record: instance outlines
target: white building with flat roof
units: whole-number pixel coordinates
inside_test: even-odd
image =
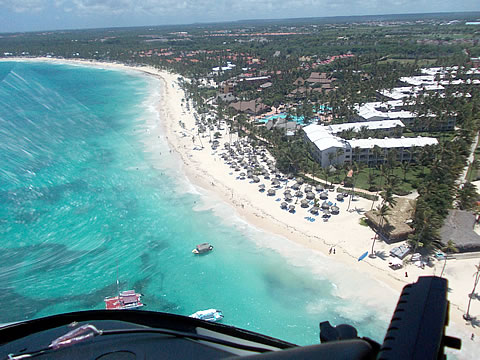
[[[333,165],[342,165],[345,163],[358,162],[362,162],[373,165],[380,162],[384,162],[389,152],[395,150],[397,161],[411,161],[413,155],[411,149],[415,147],[419,148],[425,146],[438,144],[437,139],[428,137],[410,137],[373,139],[375,138],[345,140],[335,135],[330,126],[312,124],[303,128],[305,141],[312,147],[310,149],[313,156],[316,160],[324,168]],[[381,151],[376,151],[377,147]]]
[[[366,128],[369,130],[382,130],[386,131],[396,129],[394,128],[399,127],[403,128],[406,126],[399,120],[383,120],[379,121],[373,121],[355,122],[349,123],[335,124],[328,126],[328,127],[333,134],[339,133],[343,131],[352,130],[356,132],[360,131],[362,128]]]
[[[430,114],[419,116],[415,113],[404,109],[404,100],[391,100],[393,101],[381,102],[370,102],[354,107],[358,114],[357,119],[364,121],[401,121],[404,126],[423,131],[428,130],[432,127],[432,120],[437,116],[434,114]],[[443,131],[446,130],[453,130],[455,125],[455,116],[451,116],[442,123],[434,124],[437,130]],[[409,105],[408,100],[405,105]]]

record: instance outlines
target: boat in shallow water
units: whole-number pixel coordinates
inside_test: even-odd
[[[120,291],[118,296],[111,297],[107,297],[104,299],[107,310],[119,310],[134,309],[138,309],[146,305],[141,302],[142,294],[136,293],[135,290]]]
[[[222,312],[220,310],[214,309],[207,309],[209,310],[204,310],[198,311],[193,314],[188,317],[190,317],[203,320],[208,321],[214,322],[219,321],[224,317]]]
[[[197,254],[204,254],[209,252],[213,250],[213,246],[211,244],[207,243],[204,243],[197,245],[195,249],[192,250],[192,253]]]

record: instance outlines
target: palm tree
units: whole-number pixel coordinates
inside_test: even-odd
[[[328,154],[329,166],[333,164],[332,163],[336,156],[336,153],[331,152],[329,153]]]
[[[328,177],[330,173],[330,167],[328,166],[324,168],[322,168],[322,173],[325,179],[325,186],[326,188],[330,187],[328,185]]]
[[[459,251],[452,240],[448,240],[447,244],[443,247],[442,246],[442,251],[443,251],[447,254],[453,252],[457,252]],[[447,263],[447,259],[448,257],[449,256],[445,255],[444,259],[444,263],[440,276],[441,278],[443,274]]]
[[[339,163],[338,158],[342,156],[344,153],[344,149],[342,148],[338,148],[335,153],[335,163],[337,164]]]
[[[384,203],[382,203],[377,210],[376,213],[380,218],[380,220],[378,228],[379,232],[383,232],[383,226],[386,220],[386,217],[389,213],[390,209],[388,205]],[[377,238],[377,234],[374,235],[372,245],[370,257],[375,257],[374,248],[375,243]]]
[[[200,133],[201,134],[199,130],[199,129],[198,127],[198,131],[197,133],[201,146],[202,150],[204,148],[201,138],[201,137]]]
[[[361,170],[361,163],[357,162],[353,162],[352,167],[352,180],[353,178],[352,185],[352,192],[349,198],[349,202],[348,204],[347,211],[348,211],[350,207],[351,201],[355,193],[355,184],[358,174]]]
[[[466,182],[457,192],[457,197],[458,205],[461,210],[470,210],[474,208],[475,207],[478,196],[475,185],[469,182]]]
[[[474,275],[474,286],[472,291],[469,295],[469,299],[467,309],[466,314],[464,314],[463,318],[468,321],[472,319],[470,316],[469,312],[472,298],[473,298],[476,290],[476,287],[478,283],[480,280],[480,262],[479,265],[475,265],[476,269],[476,272],[472,275]]]
[[[401,163],[401,167],[403,174],[403,181],[406,182],[406,175],[408,171],[410,166],[410,162],[406,161],[404,161]]]

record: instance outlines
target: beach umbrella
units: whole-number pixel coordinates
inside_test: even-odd
[[[312,192],[307,192],[306,194],[306,198],[310,200],[313,200],[315,198],[315,194]]]
[[[344,197],[345,196],[341,193],[337,194],[336,200],[337,199],[339,201],[343,201]]]
[[[272,182],[272,186],[277,187],[281,186],[280,185],[280,183],[277,179],[273,179]]]
[[[305,182],[304,181],[302,178],[298,178],[297,181],[298,184],[301,185]]]
[[[332,206],[330,210],[331,210],[332,214],[338,214],[339,212],[339,207],[335,205],[333,206]]]
[[[310,212],[313,214],[318,214],[319,210],[319,208],[315,206],[311,208]]]
[[[303,208],[307,208],[309,205],[309,201],[305,199],[304,198],[301,202],[301,207]]]
[[[330,211],[328,210],[324,210],[323,213],[322,217],[327,218],[330,216]]]
[[[305,187],[305,192],[307,193],[312,191],[312,186],[308,185]]]
[[[329,199],[328,198],[328,193],[326,192],[322,192],[320,195],[320,199],[323,200]]]
[[[281,208],[284,209],[286,209],[288,205],[286,202],[282,202],[281,204]]]
[[[328,204],[326,201],[324,201],[321,206],[323,208],[321,209],[328,210],[330,206]]]
[[[284,191],[284,195],[291,194],[291,190],[289,189],[288,189]]]
[[[292,212],[292,214],[295,210],[295,206],[293,205],[289,205],[289,212]]]
[[[234,170],[236,171],[240,171],[241,170],[240,167],[236,166]]]
[[[269,189],[267,193],[268,196],[274,196],[276,193],[274,189]]]
[[[260,178],[257,176],[253,176],[252,178],[255,183],[256,183],[260,182]]]
[[[246,176],[245,172],[241,172],[239,175],[244,177],[245,176]]]
[[[291,201],[293,200],[293,196],[289,193],[285,194],[285,200],[287,201]]]
[[[290,172],[287,176],[288,179],[290,180],[294,178],[294,175],[291,173]]]
[[[316,185],[316,191],[319,192],[323,192],[324,189],[323,189],[322,185]]]
[[[300,187],[301,186],[297,183],[296,182],[293,186],[292,184],[292,189],[294,190],[298,190]]]
[[[299,198],[303,196],[303,193],[301,191],[297,191],[295,194],[295,196]]]

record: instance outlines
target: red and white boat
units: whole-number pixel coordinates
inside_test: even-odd
[[[133,309],[137,309],[146,306],[141,301],[142,294],[136,293],[135,290],[128,290],[126,291],[119,292],[119,295],[114,297],[107,297],[104,299],[107,310],[116,310]]]

